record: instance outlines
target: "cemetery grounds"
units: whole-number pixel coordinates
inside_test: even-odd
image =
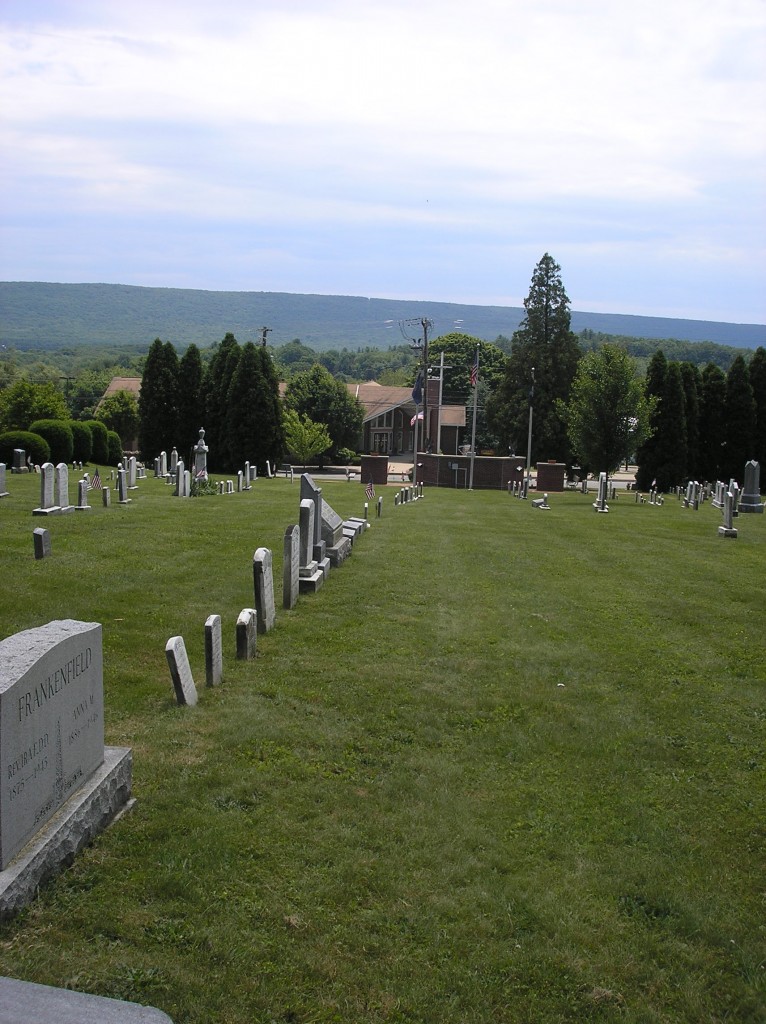
[[[718,537],[721,513],[706,503],[696,512],[669,497],[664,506],[637,505],[624,491],[606,516],[593,513],[594,494],[550,495],[550,512],[498,492],[426,491],[426,499],[394,508],[395,487],[382,488],[383,516],[356,542],[352,557],[291,612],[281,610],[282,539],[287,525],[298,522],[299,483],[259,479],[249,493],[181,500],[159,479],[142,480],[130,505],[103,508],[97,494],[91,511],[40,520],[30,514],[39,501],[39,477],[8,475],[9,497],[0,500],[2,637],[62,617],[103,623],[106,743],[133,748],[135,805],[14,919],[0,925],[0,974],[158,1006],[180,1024],[351,1022],[753,1022],[766,1020],[766,515],[739,516],[737,540]],[[262,545],[273,550],[278,624],[259,640],[256,661],[236,662],[234,628],[240,609],[253,606],[252,553]],[[164,651],[168,637],[183,635],[201,699],[194,709],[176,706]],[[216,689],[204,688],[204,622],[214,612],[223,622],[224,680]],[[361,514],[365,489],[357,483],[320,481],[324,496],[343,517]],[[33,560],[32,529],[50,529],[53,555]]]

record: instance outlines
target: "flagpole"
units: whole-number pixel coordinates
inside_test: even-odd
[[[469,489],[473,490],[475,452],[476,442],[477,403],[478,389],[479,346],[479,344],[476,345],[475,364],[476,382],[474,386],[473,418],[472,427],[471,459],[470,464],[469,485]]]

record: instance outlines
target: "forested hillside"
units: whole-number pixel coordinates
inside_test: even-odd
[[[421,332],[418,324],[408,325],[404,321],[426,317],[433,322],[433,334],[445,334],[456,329],[487,341],[512,334],[522,319],[524,308],[342,296],[307,295],[269,292],[226,292],[100,284],[63,284],[32,282],[0,282],[0,343],[10,348],[47,350],[83,345],[103,347],[146,346],[158,336],[182,349],[192,343],[206,348],[230,332],[243,341],[260,339],[262,327],[269,327],[268,343],[278,347],[297,338],[315,350],[374,347],[385,349]],[[766,326],[572,311],[572,330],[647,339],[668,338],[753,349],[766,341]]]

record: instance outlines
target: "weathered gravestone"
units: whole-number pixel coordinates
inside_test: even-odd
[[[41,881],[54,873],[111,821],[130,799],[132,756],[127,748],[104,748],[102,640],[100,623],[57,620],[0,641],[0,763],[3,769],[0,784],[0,918],[29,902]]]
[[[128,460],[127,472],[128,474],[128,489],[133,490],[137,489],[137,485],[136,481],[137,477],[137,460],[135,456],[130,456]]]
[[[36,528],[33,532],[34,555],[36,560],[42,559],[51,555],[51,540],[49,530],[42,528]]]
[[[122,505],[126,505],[130,503],[132,499],[128,498],[127,477],[124,469],[120,469],[118,472],[117,481],[117,487],[118,503]]]
[[[751,459],[745,466],[744,482],[739,504],[739,511],[743,513],[764,513],[764,505],[760,499],[760,463]]]
[[[88,510],[92,507],[88,503],[88,483],[86,478],[78,482],[78,503],[75,510]]]
[[[300,501],[300,523],[299,588],[300,592],[316,592],[323,584],[325,577],[324,572],[320,569],[316,560],[313,556],[314,548],[314,525],[315,505],[313,501],[307,498]]]
[[[327,578],[329,574],[330,562],[326,552],[326,544],[322,537],[322,489],[318,488],[309,474],[305,473],[301,477],[300,501],[310,500],[314,503],[313,538],[313,558],[317,563],[318,567]]]
[[[4,497],[9,496],[9,492],[7,491],[6,476],[6,463],[0,463],[0,498]]]
[[[257,613],[255,609],[245,608],[239,614],[236,625],[236,655],[238,660],[251,660],[256,657],[257,643]]]
[[[62,462],[56,465],[54,473],[54,504],[58,507],[61,514],[71,513],[75,507],[70,504],[69,496],[68,465]]]
[[[291,525],[286,528],[283,545],[283,607],[288,610],[294,608],[297,602],[299,594],[300,548],[300,529],[298,525]]]
[[[180,636],[170,637],[166,644],[166,658],[169,667],[177,703],[181,705],[195,706],[197,702],[197,691],[193,678],[183,638]]]
[[[13,449],[13,464],[11,470],[12,474],[28,473],[28,468],[26,460],[26,453],[24,449]]]
[[[111,503],[111,488],[107,487],[102,487],[102,501],[104,507],[110,507]]]
[[[607,502],[607,474],[602,471],[599,475],[599,487],[597,500],[593,503],[593,507],[597,512],[604,513],[608,513],[609,509]]]
[[[220,615],[213,614],[208,617],[205,623],[205,657],[206,685],[210,687],[219,685],[222,679],[222,638],[221,619]]]
[[[723,523],[718,529],[719,536],[736,539],[737,535],[737,529],[733,527],[734,501],[734,497],[731,491],[727,491],[724,498]]]
[[[41,470],[41,493],[40,506],[33,510],[33,515],[38,516],[56,514],[60,511],[59,507],[54,500],[54,484],[55,468],[52,463],[48,462],[42,465]]]
[[[265,633],[271,630],[275,624],[275,606],[272,564],[272,553],[270,549],[261,547],[256,550],[253,559],[253,566],[255,605],[257,613],[257,629],[259,633]]]

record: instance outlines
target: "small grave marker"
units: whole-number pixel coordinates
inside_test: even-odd
[[[190,667],[183,637],[175,636],[167,641],[165,651],[177,702],[180,705],[194,706],[197,702],[197,692]]]

